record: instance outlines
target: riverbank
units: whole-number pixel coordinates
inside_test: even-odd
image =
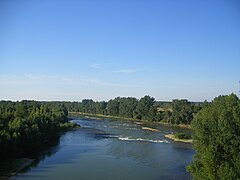
[[[10,157],[9,158],[3,161],[0,161],[0,180],[5,180],[9,179],[13,176],[15,176],[20,173],[31,167],[36,161],[36,159],[31,159],[27,157],[34,157],[31,155],[25,154],[25,155],[22,159],[21,157],[23,156],[18,156],[18,158]],[[42,156],[48,149],[57,144],[59,140],[59,136],[65,132],[72,130],[74,130],[80,128],[81,126],[75,123],[69,121],[64,123],[59,124],[58,134],[53,141],[46,142],[44,143],[46,146],[39,148],[37,154],[39,153]]]
[[[167,134],[163,136],[167,138],[168,138],[176,142],[180,142],[189,143],[193,143],[193,140],[191,139],[180,139],[175,137],[174,134]]]
[[[83,115],[84,117],[97,119],[100,120],[102,118],[120,119],[121,119],[133,121],[137,124],[142,124],[140,125],[146,124],[150,124],[148,123],[155,124],[160,124],[172,127],[176,127],[188,129],[192,129],[190,125],[184,124],[173,124],[162,122],[152,122],[145,120],[141,120],[133,118],[128,118],[116,116],[105,115],[99,114],[93,114],[78,112],[69,112],[70,115]]]
[[[21,158],[19,159],[14,159],[2,162],[0,164],[1,169],[0,170],[0,179],[2,180],[6,180],[13,176],[17,175],[18,173],[31,166],[31,165],[34,161],[34,159],[25,158]]]

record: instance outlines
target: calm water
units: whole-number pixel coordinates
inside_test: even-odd
[[[100,179],[108,180],[127,179],[149,180],[166,179],[191,179],[189,174],[186,172],[185,167],[191,160],[194,153],[190,145],[186,144],[173,142],[165,138],[163,135],[177,130],[168,127],[158,126],[159,132],[151,132],[141,129],[141,126],[128,121],[112,120],[98,120],[83,118],[77,118],[72,121],[81,124],[82,128],[68,132],[62,135],[58,146],[53,149],[49,155],[42,158],[36,166],[24,173],[12,178],[20,180],[32,179],[37,180],[64,180],[91,179],[95,180]]]

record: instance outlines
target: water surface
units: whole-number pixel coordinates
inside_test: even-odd
[[[142,180],[172,179],[191,179],[189,173],[186,172],[185,167],[191,160],[194,153],[190,144],[177,143],[165,138],[164,135],[177,130],[172,128],[161,125],[155,126],[160,132],[152,132],[141,129],[141,125],[138,125],[130,121],[105,119],[101,120],[85,118],[74,118],[73,121],[81,125],[82,128],[64,133],[60,139],[59,145],[52,149],[51,153],[40,160],[36,166],[24,173],[12,178],[19,180],[31,179],[36,180],[49,180],[55,179],[59,180],[84,179],[102,179],[106,180],[135,179]]]

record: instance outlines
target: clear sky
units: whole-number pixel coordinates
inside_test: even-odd
[[[37,0],[0,0],[0,99],[11,100],[33,99],[38,100],[61,100],[80,101],[84,98],[91,98],[95,100],[106,100],[119,96],[133,96],[139,98],[145,95],[150,95],[159,100],[171,100],[177,98],[186,98],[193,101],[211,100],[215,97],[233,92],[237,95],[240,88],[239,82],[240,78],[240,0],[234,0]]]

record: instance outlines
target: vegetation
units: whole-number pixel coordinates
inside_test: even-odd
[[[175,134],[167,134],[163,136],[170,139],[172,139],[174,141],[178,142],[189,143],[193,143],[193,140],[191,138],[187,139],[184,139],[186,138],[185,135],[183,139],[183,137],[180,136],[180,138],[175,136]]]
[[[76,127],[76,124],[68,122],[68,112],[66,108],[63,104],[57,103],[46,103],[34,101],[25,101],[17,102],[5,101],[1,101],[0,104],[0,161],[11,157],[13,158],[42,149],[58,138],[58,132],[61,130],[65,130],[71,128]]]
[[[132,97],[127,97],[129,98],[120,98],[119,101],[119,116],[127,118],[134,118],[135,114],[135,111],[138,104],[138,100],[137,99]]]
[[[138,119],[143,120],[150,120],[154,121],[155,119],[157,110],[155,106],[154,107],[155,99],[153,97],[147,96],[145,96],[139,100],[137,104],[135,113],[137,114],[134,116]]]
[[[95,102],[91,99],[85,99],[80,102],[62,102],[70,112],[77,112],[93,114],[114,116],[116,117],[131,118],[140,120],[144,120],[157,122],[161,122],[173,124],[190,124],[192,120],[195,115],[206,103],[193,103],[186,100],[174,100],[171,102],[156,102],[154,98],[149,96],[144,96],[139,100],[133,97],[119,97],[112,99],[107,102],[103,101],[99,102]]]
[[[232,94],[228,96],[220,96],[214,99],[212,103],[201,110],[194,119],[192,123],[195,132],[194,141],[194,149],[196,150],[196,154],[192,163],[188,166],[188,170],[192,175],[193,179],[200,180],[204,179],[209,180],[227,179],[232,180],[240,179],[240,101],[236,95]]]
[[[20,172],[26,169],[28,169],[26,168],[34,163],[34,161],[33,159],[21,158],[19,159],[11,159],[7,161],[0,162],[0,178],[1,180],[5,179],[10,179],[11,176],[17,174],[15,173]]]
[[[191,104],[188,100],[173,100],[172,105],[172,118],[171,116],[170,122],[173,124],[190,124],[192,119],[193,119],[193,110]]]
[[[174,137],[180,139],[192,139],[192,138],[191,134],[182,132],[178,132],[174,134]]]
[[[193,103],[186,100],[174,100],[171,102],[156,102],[154,98],[149,96],[144,96],[139,100],[132,97],[119,97],[107,101],[95,102],[90,99],[85,99],[81,102],[48,102],[26,101],[17,102],[5,101],[0,101],[0,161],[10,157],[14,158],[19,157],[27,153],[40,150],[59,137],[59,131],[75,128],[76,124],[68,122],[68,111],[93,114],[114,116],[159,122],[164,122],[174,124],[191,124],[194,131],[194,148],[196,151],[193,162],[186,168],[192,175],[193,179],[204,179],[208,180],[227,179],[240,179],[240,100],[236,95],[232,94],[228,96],[220,96],[216,98],[210,103]],[[175,141],[192,142],[190,134],[180,133],[166,135],[164,136]]]

